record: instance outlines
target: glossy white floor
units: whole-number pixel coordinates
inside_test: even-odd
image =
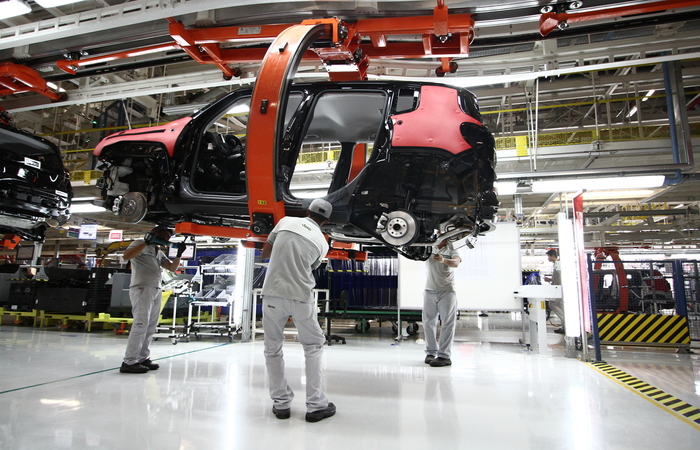
[[[347,337],[347,344],[324,348],[326,394],[337,406],[337,415],[318,423],[304,422],[303,351],[292,335],[285,346],[288,375],[297,394],[289,421],[274,418],[267,392],[261,337],[251,343],[231,343],[213,338],[171,344],[167,338],[152,343],[152,357],[162,368],[144,375],[120,374],[118,370],[127,338],[108,331],[87,333],[3,325],[0,329],[0,449],[270,449],[408,449],[700,449],[700,427],[643,397],[584,362],[565,357],[562,337],[550,334],[550,356],[537,356],[517,344],[523,333],[517,315],[491,313],[487,319],[469,313],[460,318],[451,367],[433,368],[424,364],[422,332],[396,345],[390,326],[374,327],[362,335],[340,324],[334,330]],[[679,355],[672,350],[628,349],[604,350],[604,361],[696,407],[700,407],[700,355]]]

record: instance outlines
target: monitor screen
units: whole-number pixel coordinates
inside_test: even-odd
[[[26,246],[19,246],[17,250],[16,260],[21,261],[32,261],[34,254],[34,245],[30,245]]]
[[[186,243],[187,248],[181,257],[181,260],[189,260],[194,259],[195,255],[196,245],[195,243]],[[177,245],[176,245],[169,248],[168,253],[168,257],[173,260],[177,255]]]

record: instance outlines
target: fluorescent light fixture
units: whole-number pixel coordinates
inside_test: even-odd
[[[167,49],[161,47],[158,47],[154,48],[140,50],[136,50],[128,53],[129,58],[130,57],[135,57],[140,56],[157,53],[166,51]]]
[[[662,186],[665,180],[665,176],[661,175],[651,175],[647,176],[632,176],[626,177],[592,178],[565,179],[533,181],[532,185],[532,193],[540,193],[575,192],[582,190],[591,191],[623,189],[647,189]]]
[[[85,0],[35,0],[36,3],[45,8],[52,8],[79,2]]]
[[[51,82],[46,82],[47,87],[48,87],[53,90],[57,90],[58,88],[59,87],[55,84]]]
[[[90,213],[105,212],[106,210],[105,208],[87,203],[79,203],[77,204],[72,204],[70,208],[71,214]]]
[[[512,182],[502,181],[500,182],[495,182],[494,187],[497,191],[497,195],[515,195],[517,187],[517,182]]]
[[[117,57],[111,56],[106,56],[104,57],[95,59],[90,61],[90,64],[97,64],[112,61],[117,59]]]
[[[603,191],[587,191],[582,194],[585,200],[604,199],[609,199],[613,198],[617,199],[626,198],[645,198],[652,195],[654,191],[650,189],[646,190],[642,188],[637,190],[625,190]],[[577,193],[571,193],[567,195],[573,197]]]
[[[683,253],[679,254],[672,254],[669,259],[683,259],[696,260],[700,260],[700,254],[696,253],[692,254],[692,253]]]
[[[637,111],[637,107],[635,105],[634,108],[633,106],[627,116],[628,118],[633,116]]]
[[[655,93],[655,89],[651,89],[651,90],[647,92],[647,93],[642,100],[642,101],[646,101]]]
[[[0,20],[18,16],[29,13],[32,11],[31,7],[22,1],[20,0],[8,0],[0,2]]]

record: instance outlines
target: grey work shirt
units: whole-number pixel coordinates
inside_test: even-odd
[[[551,278],[551,285],[561,285],[561,280],[560,263],[561,262],[557,261],[553,263],[553,270]]]
[[[284,217],[278,223],[269,235],[267,241],[273,245],[269,263],[262,290],[262,295],[296,300],[302,302],[309,303],[313,301],[312,290],[316,284],[312,270],[320,265],[322,258],[326,256],[329,247],[319,225],[312,218]]]
[[[161,269],[163,261],[169,261],[166,255],[154,245],[147,245],[145,249],[138,255],[130,260],[132,273],[131,276],[130,287],[134,287],[145,286],[159,288],[161,287],[161,279],[162,273]],[[135,240],[129,246],[127,250],[145,242],[142,240]]]
[[[453,268],[435,260],[433,255],[427,260],[428,268],[428,274],[425,289],[433,291],[454,291],[454,275]],[[459,258],[459,253],[448,244],[441,249],[438,249],[437,253],[448,259]]]

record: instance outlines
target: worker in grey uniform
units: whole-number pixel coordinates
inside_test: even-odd
[[[332,204],[322,199],[315,199],[309,206],[305,217],[283,217],[270,233],[262,252],[263,260],[270,258],[262,290],[263,304],[264,353],[269,382],[269,390],[273,403],[272,413],[279,419],[289,419],[291,404],[294,394],[286,379],[282,346],[284,341],[284,327],[291,315],[298,332],[298,339],[304,350],[306,382],[306,422],[317,422],[335,414],[335,405],[329,402],[323,391],[322,357],[325,338],[317,319],[317,307],[312,293],[316,284],[312,271],[320,265],[330,248],[321,230],[321,226],[328,222],[332,212]]]
[[[162,226],[156,226],[142,239],[133,241],[124,252],[123,259],[131,262],[131,277],[129,295],[132,306],[133,321],[129,334],[124,359],[120,369],[120,373],[145,373],[151,370],[157,370],[159,366],[150,360],[150,344],[152,337],[155,333],[161,310],[162,297],[161,284],[162,276],[161,267],[174,272],[180,266],[180,258],[186,247],[183,242],[178,245],[177,257],[171,261],[161,250],[161,246],[167,246],[173,233],[169,228]]]
[[[428,274],[424,294],[424,301],[422,317],[426,343],[426,356],[424,362],[434,367],[451,366],[451,349],[456,324],[457,306],[457,298],[454,288],[454,268],[459,266],[461,259],[458,253],[446,238],[438,244],[435,252],[427,261]],[[439,317],[442,325],[438,344],[437,335],[438,317]]]
[[[555,249],[551,249],[547,251],[548,260],[553,264],[551,277],[545,278],[546,281],[550,281],[551,285],[561,285],[561,277],[560,264],[558,256],[558,251]],[[551,311],[555,313],[560,320],[561,326],[560,328],[554,330],[555,333],[561,334],[565,334],[565,323],[563,299],[561,298],[548,300],[549,306]]]

